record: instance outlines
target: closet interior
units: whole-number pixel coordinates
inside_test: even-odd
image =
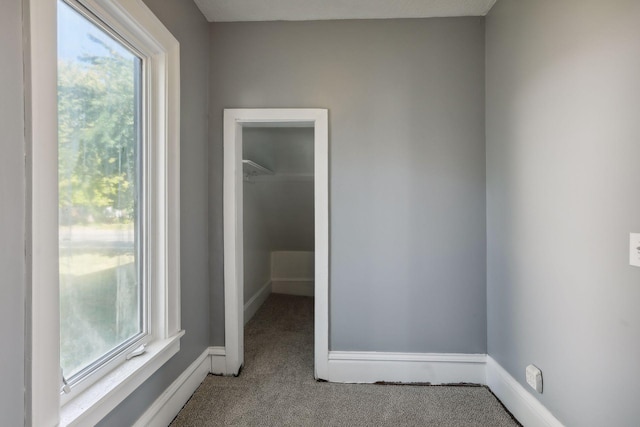
[[[310,127],[244,127],[243,132],[243,235],[244,279],[244,324],[248,322],[272,293],[313,297],[314,293],[314,129]]]

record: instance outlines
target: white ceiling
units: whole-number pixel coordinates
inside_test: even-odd
[[[497,0],[194,0],[209,22],[264,21],[287,20],[291,21],[306,20],[351,19],[417,18],[436,17],[471,16],[485,16]]]

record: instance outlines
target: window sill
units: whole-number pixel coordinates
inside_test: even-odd
[[[128,361],[112,371],[60,408],[60,426],[95,425],[125,399],[175,354],[180,350],[180,338],[186,333],[182,330],[170,338],[153,342],[148,345],[145,353]]]

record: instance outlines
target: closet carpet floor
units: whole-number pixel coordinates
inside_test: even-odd
[[[495,396],[485,386],[424,386],[402,385],[348,384],[316,382],[313,377],[313,298],[276,294],[272,294],[245,327],[245,366],[238,377],[208,376],[173,421],[171,426],[414,426],[519,426]]]

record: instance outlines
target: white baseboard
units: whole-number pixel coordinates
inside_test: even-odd
[[[268,280],[244,305],[244,324],[246,324],[255,314],[260,307],[266,300],[272,291],[272,281]]]
[[[451,354],[370,352],[330,351],[329,356],[329,370],[328,381],[346,383],[364,383],[387,382],[444,384],[455,383],[468,383],[485,384],[485,370],[486,354]]]
[[[315,286],[314,279],[298,278],[277,278],[272,280],[271,290],[273,293],[294,295],[301,296],[308,296],[313,297],[315,294]]]
[[[543,404],[537,399],[516,380],[500,365],[491,357],[487,355],[486,370],[486,383],[492,391],[516,418],[526,427],[561,427],[564,425],[553,416]]]
[[[563,427],[562,423],[554,417],[548,409],[518,382],[491,357],[483,354],[404,353],[332,351],[329,355],[327,381],[342,383],[365,383],[386,382],[448,384],[465,383],[486,384],[512,414],[526,427]],[[209,347],[177,378],[134,424],[135,427],[152,426],[167,426],[173,419],[209,373],[226,375],[225,347]]]
[[[217,346],[213,347],[209,347],[209,353],[211,357],[211,368],[210,372],[215,375],[227,375],[226,368],[226,356],[225,347],[221,346]]]
[[[164,427],[168,426],[173,419],[210,372],[211,366],[209,349],[207,349],[168,387],[144,413],[136,422],[133,426],[138,427],[148,426],[153,427],[160,426]]]

